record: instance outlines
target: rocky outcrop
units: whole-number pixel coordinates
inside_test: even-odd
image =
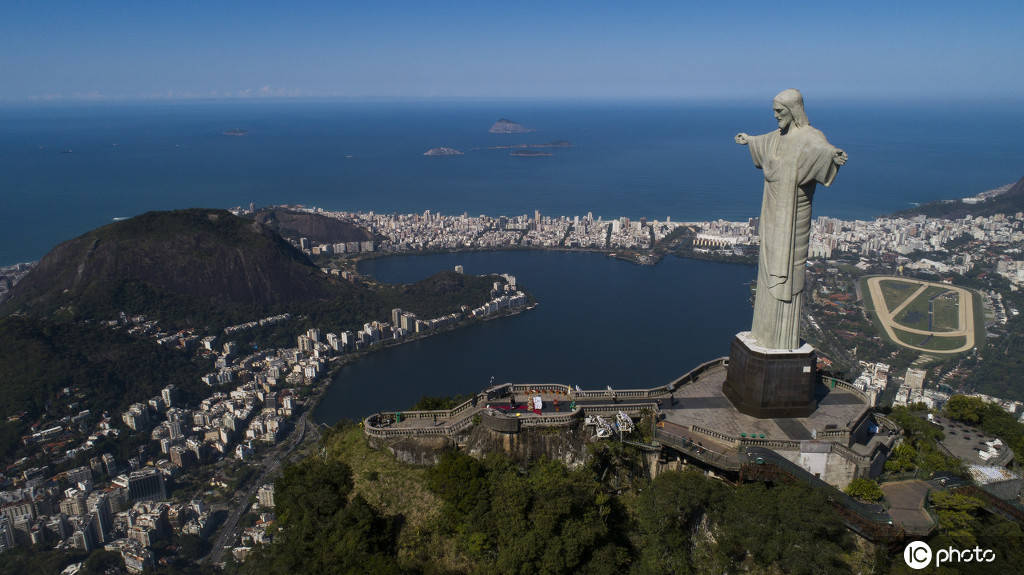
[[[460,156],[464,153],[454,148],[444,147],[436,147],[428,150],[422,155],[427,156],[436,157],[453,156]]]
[[[386,449],[392,453],[398,461],[407,464],[429,466],[436,465],[444,452],[455,447],[454,442],[447,437],[437,436],[433,437],[405,438],[394,440],[369,439],[371,446],[378,449]]]
[[[459,440],[461,449],[473,457],[482,458],[489,452],[503,451],[516,461],[524,464],[543,458],[560,461],[573,470],[582,466],[588,461],[588,452],[585,444],[589,435],[583,428],[582,422],[576,422],[573,426],[565,427],[535,428],[525,428],[517,433],[505,433],[493,430],[481,425],[474,426],[465,437]]]
[[[534,130],[526,127],[521,124],[505,118],[501,118],[494,123],[489,130],[489,133],[496,134],[521,134],[533,132]]]
[[[453,438],[444,436],[406,437],[391,439],[368,437],[371,446],[377,449],[387,449],[401,462],[418,465],[435,465],[446,450],[458,449],[473,457],[483,459],[488,453],[503,452],[519,463],[526,464],[544,458],[560,461],[570,468],[579,468],[588,462],[589,454],[586,444],[590,435],[583,427],[582,422],[576,422],[570,426],[541,428],[527,428],[511,433],[497,431],[486,425],[474,425],[465,432]]]

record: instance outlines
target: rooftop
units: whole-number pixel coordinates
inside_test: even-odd
[[[1004,445],[997,451],[998,455],[987,460],[983,459],[978,450],[985,451],[989,449],[988,441],[995,441],[995,437],[987,434],[982,430],[976,427],[944,417],[936,416],[933,421],[944,432],[944,437],[940,443],[949,453],[970,465],[987,466],[993,466],[1006,465],[1013,456],[1012,450]]]

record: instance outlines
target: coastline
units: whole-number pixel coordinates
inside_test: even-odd
[[[399,256],[423,256],[445,254],[534,251],[541,252],[585,253],[599,254],[638,265],[657,265],[669,254],[680,258],[728,264],[756,265],[757,256],[729,256],[718,254],[701,254],[697,252],[677,250],[616,250],[605,248],[584,248],[533,246],[509,246],[507,247],[498,247],[414,250],[404,251],[379,251],[364,253],[344,258],[358,267],[360,262],[381,258]],[[645,261],[640,259],[644,257],[651,258]]]
[[[539,306],[539,302],[533,301],[524,308],[504,311],[479,318],[464,318],[456,323],[426,332],[419,333],[405,337],[400,340],[388,340],[378,342],[363,350],[333,357],[328,360],[330,366],[325,376],[321,379],[322,384],[316,386],[310,399],[312,405],[307,408],[313,423],[317,425],[330,425],[320,421],[316,413],[322,399],[335,382],[335,379],[342,368],[357,362],[368,355],[416,341],[419,341],[439,335],[446,334],[472,325],[520,315]],[[347,421],[344,417],[337,422]]]

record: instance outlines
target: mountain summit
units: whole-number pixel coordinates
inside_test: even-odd
[[[356,286],[326,276],[304,255],[267,226],[222,210],[191,209],[167,212],[149,212],[133,218],[103,226],[55,247],[14,289],[2,311],[19,311],[43,316],[58,311],[81,318],[111,318],[121,311],[150,314],[165,320],[210,317],[248,320],[267,312],[286,309],[290,304],[305,303],[351,295]]]

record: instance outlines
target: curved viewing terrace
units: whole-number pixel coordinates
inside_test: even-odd
[[[868,395],[845,381],[822,376],[816,388],[817,409],[806,418],[759,419],[739,412],[721,392],[728,366],[727,356],[704,363],[668,384],[648,389],[579,390],[563,384],[504,384],[491,387],[450,410],[377,412],[363,421],[365,435],[382,440],[412,437],[456,437],[478,423],[498,432],[515,433],[525,428],[569,426],[585,415],[602,415],[613,419],[620,410],[635,418],[649,412],[656,421],[652,445],[628,442],[646,450],[670,449],[684,459],[738,478],[761,480],[796,480],[825,491],[845,522],[852,529],[875,541],[902,539],[903,531],[882,508],[859,503],[789,459],[802,452],[805,444],[827,444],[827,450],[854,465],[863,475],[879,465],[901,433],[897,425],[879,414],[871,415]],[[540,396],[543,408],[534,410],[532,399]]]
[[[452,437],[483,421],[496,429],[517,432],[520,428],[568,425],[584,415],[613,415],[620,410],[636,418],[648,411],[658,423],[654,438],[678,449],[692,452],[700,459],[715,459],[708,464],[730,468],[738,467],[737,450],[741,445],[799,451],[801,441],[816,439],[834,443],[841,454],[864,465],[870,461],[880,441],[857,443],[853,436],[870,412],[869,399],[862,391],[841,380],[823,377],[817,389],[818,408],[807,418],[761,419],[740,413],[722,393],[729,358],[723,357],[702,364],[668,384],[647,389],[625,389],[583,390],[556,383],[532,384],[504,384],[491,387],[450,410],[393,411],[374,413],[363,420],[364,431],[369,437],[384,438],[442,436]],[[881,435],[894,435],[898,428],[879,423]],[[541,397],[542,407],[534,410],[532,399]]]

